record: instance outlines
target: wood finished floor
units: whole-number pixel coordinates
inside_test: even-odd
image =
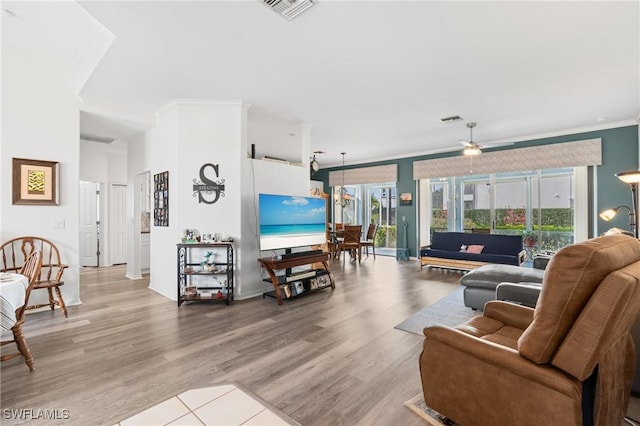
[[[71,418],[67,420],[22,422],[2,417],[2,424],[39,424],[112,425],[185,390],[231,381],[237,382],[304,425],[425,425],[422,421],[402,404],[420,392],[418,361],[422,343],[420,336],[394,329],[395,325],[417,311],[453,291],[458,285],[460,273],[419,270],[417,262],[397,262],[392,257],[365,258],[360,265],[335,261],[331,264],[336,283],[335,291],[327,290],[290,301],[279,307],[272,298],[237,301],[228,307],[223,304],[185,304],[181,307],[148,289],[148,278],[132,282],[124,277],[124,266],[83,270],[80,276],[82,305],[69,307],[69,318],[65,320],[59,311],[29,313],[24,329],[38,369],[31,374],[20,358],[1,364],[1,407],[5,409],[67,409]],[[639,412],[635,398],[629,413]]]

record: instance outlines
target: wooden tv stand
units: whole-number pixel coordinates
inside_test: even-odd
[[[287,281],[288,276],[280,276],[276,275],[276,270],[284,270],[303,265],[321,264],[323,268],[310,270],[316,273],[310,276],[306,275],[299,280],[306,283],[315,278],[324,277],[329,277],[330,285],[314,288],[309,287],[309,285],[305,285],[306,293],[329,287],[335,289],[335,282],[329,271],[328,261],[330,253],[321,253],[291,257],[283,259],[271,258],[259,258],[258,261],[267,272],[274,289],[273,292],[264,293],[263,297],[266,295],[275,297],[279,305],[283,304],[283,286],[296,281],[294,273],[288,277],[294,279],[291,281]]]

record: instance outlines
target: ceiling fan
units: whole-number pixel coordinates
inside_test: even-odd
[[[469,141],[461,140],[460,139],[460,143],[465,147],[463,150],[463,155],[468,156],[476,156],[482,154],[481,148],[485,148],[479,145],[473,141],[473,129],[477,124],[474,122],[470,122],[466,124],[470,131],[470,136]]]

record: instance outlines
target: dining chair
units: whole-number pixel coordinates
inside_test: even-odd
[[[335,233],[331,230],[327,228],[326,235],[326,242],[327,250],[332,258],[338,257],[337,256],[337,250],[338,244],[336,238],[334,237]]]
[[[360,242],[360,246],[366,248],[367,258],[369,255],[369,247],[371,247],[373,252],[373,256],[375,260],[375,240],[378,228],[376,224],[369,224],[367,232],[366,239]]]
[[[62,263],[60,253],[58,249],[54,243],[44,238],[35,236],[22,236],[11,239],[0,246],[0,272],[18,272],[28,257],[33,251],[37,250],[41,252],[42,266],[36,282],[34,286],[34,290],[46,290],[48,294],[48,302],[30,305],[25,309],[34,309],[46,306],[48,305],[52,311],[57,304],[65,318],[68,316],[66,306],[60,288],[64,283],[62,276],[68,265]]]
[[[352,255],[352,257],[357,258],[359,263],[361,259],[361,244],[360,246],[362,226],[360,225],[344,225],[344,233],[342,241],[339,242],[338,247],[339,253],[342,255],[344,251],[349,251]],[[344,264],[346,255],[343,258],[343,266]]]
[[[30,294],[37,282],[37,278],[40,274],[42,261],[41,252],[37,250],[31,253],[18,273],[27,277],[29,283],[26,291],[24,305],[15,310],[16,316],[16,324],[11,328],[13,339],[4,341],[0,341],[0,346],[12,343],[16,344],[18,352],[8,354],[0,356],[0,361],[4,362],[19,356],[23,357],[26,365],[32,372],[35,368],[32,356],[22,330],[22,326],[25,320],[25,313],[27,309]]]

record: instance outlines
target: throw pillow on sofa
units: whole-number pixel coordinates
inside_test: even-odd
[[[482,253],[483,249],[484,249],[484,245],[469,245],[467,248],[467,253],[471,253],[478,254]]]

